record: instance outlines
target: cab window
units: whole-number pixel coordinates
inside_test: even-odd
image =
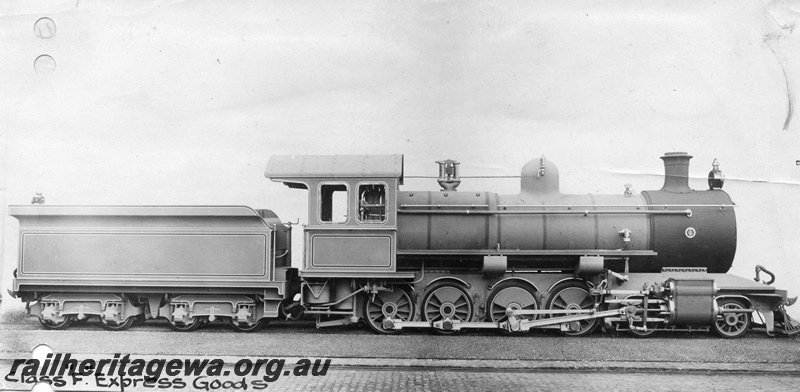
[[[358,218],[359,222],[366,223],[382,223],[386,221],[386,187],[382,184],[361,184],[358,188],[358,207],[359,205]]]
[[[345,223],[348,219],[348,197],[347,186],[344,184],[324,184],[320,186],[320,206],[319,210],[320,216],[320,221],[324,223]]]

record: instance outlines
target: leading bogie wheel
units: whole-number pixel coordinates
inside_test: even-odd
[[[551,310],[566,311],[566,313],[553,313],[548,316],[555,318],[581,314],[579,310],[589,310],[594,308],[594,300],[591,294],[588,285],[582,282],[568,281],[556,285],[551,291],[548,299],[544,308]],[[599,323],[597,318],[592,318],[569,323],[575,327],[568,331],[563,331],[563,334],[570,336],[584,336],[592,333]]]
[[[632,329],[628,331],[631,336],[639,338],[647,338],[651,336],[653,336],[651,335],[657,331],[654,329],[649,329],[646,331]]]
[[[364,319],[368,327],[374,331],[381,334],[396,334],[402,331],[390,328],[385,328],[383,323],[386,318],[396,320],[411,321],[414,314],[414,302],[409,288],[398,286],[392,286],[391,290],[379,291],[376,293],[368,294],[364,302]]]
[[[432,322],[441,321],[445,323],[451,323],[456,321],[463,322],[467,322],[471,321],[473,314],[473,302],[466,289],[462,285],[452,282],[438,282],[429,287],[422,303],[422,318],[426,321]],[[433,331],[440,334],[453,334],[456,330],[448,330],[445,326],[445,329],[434,328]]]
[[[750,327],[751,319],[749,312],[733,312],[731,313],[723,313],[718,316],[712,326],[716,334],[721,337],[729,339],[738,338],[744,335]],[[742,310],[747,309],[742,302],[736,299],[727,298],[718,300],[718,307],[722,310]]]
[[[632,329],[628,330],[628,332],[631,336],[639,338],[646,338],[651,336],[655,333],[657,328],[663,328],[664,324],[661,322],[656,323],[652,322],[648,322],[646,326],[647,327],[647,331]],[[662,317],[660,305],[653,302],[649,302],[648,305],[647,315],[648,319],[658,318]],[[641,300],[645,297],[641,295],[634,295],[626,297],[626,299],[632,299]],[[642,321],[634,321],[635,326],[641,327]]]

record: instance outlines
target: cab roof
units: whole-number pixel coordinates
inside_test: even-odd
[[[301,179],[308,178],[396,178],[402,181],[403,173],[403,155],[275,155],[271,157],[267,165],[265,177],[275,180]]]

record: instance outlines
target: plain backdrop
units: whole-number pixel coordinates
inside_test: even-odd
[[[306,221],[305,193],[269,181],[262,174],[272,154],[404,154],[408,176],[436,176],[435,160],[450,158],[461,161],[463,176],[515,176],[526,162],[544,155],[559,166],[563,193],[622,193],[627,182],[637,191],[661,188],[664,168],[659,157],[668,151],[686,151],[693,155],[690,186],[704,190],[712,161],[717,158],[727,178],[724,188],[738,205],[738,249],[732,273],[749,278],[760,263],[777,273],[776,286],[800,294],[800,116],[796,115],[800,80],[800,29],[794,29],[800,9],[795,2],[724,1],[604,2],[308,1],[278,2],[250,1],[81,1],[67,2],[6,1],[0,4],[0,177],[3,310],[21,309],[24,305],[7,295],[18,256],[17,220],[7,215],[7,205],[27,204],[39,189],[49,204],[242,205],[275,210],[284,221]],[[517,193],[519,179],[466,179],[458,189]],[[433,179],[406,179],[405,190],[438,190]],[[40,38],[33,24],[45,16],[56,26],[51,38]],[[34,60],[45,53],[54,59],[50,67],[34,68]]]

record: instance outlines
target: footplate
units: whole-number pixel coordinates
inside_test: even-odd
[[[783,320],[780,324],[782,324],[783,330],[782,332],[787,335],[791,335],[796,334],[800,331],[800,322],[791,318],[786,312],[784,307],[781,306],[779,309],[779,313]]]

